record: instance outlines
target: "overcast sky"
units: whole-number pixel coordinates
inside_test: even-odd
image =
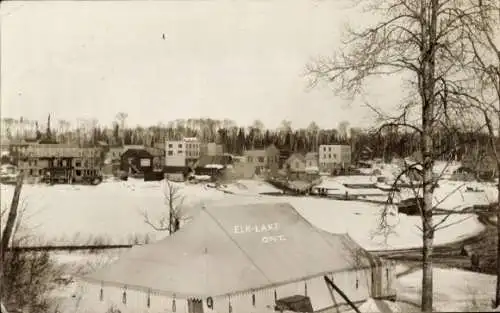
[[[347,120],[353,125],[366,125],[374,115],[359,103],[350,104],[337,97],[327,88],[318,88],[308,92],[306,79],[302,75],[306,64],[317,55],[330,55],[340,45],[342,27],[346,21],[356,22],[362,19],[336,0],[216,1],[91,1],[87,2],[65,1],[16,1],[2,5],[1,50],[2,116],[46,120],[47,114],[52,114],[54,120],[63,119],[74,121],[80,117],[87,118],[94,117],[106,125],[113,121],[117,112],[126,112],[129,116],[127,125],[150,125],[180,118],[210,117],[219,119],[230,118],[243,125],[249,125],[258,118],[268,127],[277,127],[282,119],[291,120],[294,127],[304,127],[314,120],[322,127],[336,127],[340,121]],[[401,98],[398,84],[385,79],[373,86],[373,102],[384,107],[395,105]]]

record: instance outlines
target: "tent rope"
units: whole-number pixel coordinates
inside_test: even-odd
[[[220,222],[209,212],[208,211],[204,205],[201,209],[208,214],[208,215],[217,225],[224,233],[238,248],[253,265],[264,277],[269,283],[274,284],[275,284],[265,273],[253,260],[250,256],[224,228]]]

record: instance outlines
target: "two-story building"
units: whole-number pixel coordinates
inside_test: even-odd
[[[135,147],[133,148],[129,148],[125,150],[121,157],[120,170],[127,173],[131,176],[140,177],[144,176],[145,172],[153,172],[153,161],[154,157],[144,148]]]
[[[319,169],[318,158],[319,160],[319,154],[316,152],[308,152],[305,156],[306,167],[306,171],[318,171]]]
[[[318,155],[319,153],[318,160],[320,170],[325,171],[331,171],[342,168],[347,168],[351,163],[351,147],[348,145],[320,145]]]
[[[39,178],[48,182],[76,183],[88,181],[92,182],[96,179],[100,179],[102,164],[102,149],[98,147],[79,147],[75,145],[57,144],[30,143],[26,146],[22,145],[22,150],[17,163],[19,171],[28,177],[35,178]]]
[[[244,151],[244,155],[248,163],[254,164],[257,173],[261,173],[264,171],[269,171],[272,173],[276,172],[279,168],[280,155],[280,151],[276,148],[277,147],[273,144],[264,149],[248,150]]]
[[[200,145],[200,155],[213,156],[218,156],[223,155],[223,145],[219,144],[214,143],[216,142],[212,142],[210,143],[204,143]]]
[[[306,161],[304,156],[300,153],[293,153],[287,160],[285,163],[286,170],[292,173],[301,173],[305,172],[306,166]]]
[[[193,165],[200,157],[200,143],[198,139],[193,137],[194,138],[185,138],[177,141],[167,140],[165,144],[165,165],[178,167],[189,166]]]

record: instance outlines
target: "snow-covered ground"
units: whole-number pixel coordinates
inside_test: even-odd
[[[282,193],[282,191],[266,182],[258,180],[246,180],[238,180],[238,181],[225,186],[220,188],[234,194],[241,195],[245,195],[254,196],[259,194],[274,193]]]
[[[434,310],[440,312],[454,312],[491,311],[491,307],[495,294],[496,276],[483,274],[455,269],[451,269],[433,268],[434,296]],[[409,301],[416,304],[420,303],[422,274],[422,270],[417,270],[409,274],[401,276],[398,280],[397,293],[398,299]]]
[[[147,182],[132,179],[126,182],[107,182],[98,186],[44,185],[24,185],[21,197],[26,207],[23,218],[24,226],[32,231],[41,241],[56,244],[81,244],[98,242],[105,243],[126,243],[143,242],[147,236],[150,241],[160,238],[165,233],[158,233],[144,222],[143,213],[145,209],[153,220],[166,212],[164,200],[164,182]],[[382,205],[377,204],[306,197],[274,196],[258,195],[263,192],[275,192],[277,189],[264,182],[247,180],[228,185],[226,189],[236,193],[229,194],[202,184],[176,184],[185,198],[184,204],[190,209],[204,203],[223,201],[234,203],[264,201],[289,202],[310,222],[320,228],[333,233],[348,233],[365,248],[371,250],[408,248],[421,246],[420,225],[419,217],[408,216],[403,214],[389,215],[387,221],[391,228],[391,232],[380,231]],[[450,226],[436,233],[435,244],[444,244],[479,233],[483,228],[474,215],[452,215],[441,226]],[[11,199],[13,191],[13,186],[1,185],[1,199]],[[463,202],[462,198],[456,198],[458,205]],[[188,211],[189,216],[196,210]]]
[[[445,180],[441,180],[438,187],[434,190],[433,203],[437,208],[451,210],[459,210],[471,205],[486,205],[493,203],[497,200],[497,192],[496,187],[476,182],[465,182]],[[397,199],[402,200],[407,198],[422,197],[422,190],[402,189]]]

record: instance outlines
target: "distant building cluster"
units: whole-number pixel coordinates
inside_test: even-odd
[[[206,143],[193,136],[178,140],[167,140],[163,143],[148,147],[141,145],[119,145],[113,146],[100,142],[92,146],[82,146],[40,141],[2,142],[2,151],[8,155],[9,163],[16,166],[19,172],[27,177],[52,182],[64,182],[68,183],[87,182],[107,176],[143,177],[146,179],[159,180],[165,177],[174,180],[185,180],[192,176],[213,178],[225,175],[236,179],[251,178],[255,175],[268,174],[274,175],[280,173],[300,175],[305,174],[331,173],[351,165],[351,147],[347,145],[319,145],[317,150],[302,154],[278,149],[274,144],[265,147],[245,150],[240,156],[225,153],[223,145],[213,142]]]
[[[54,143],[45,143],[42,141],[20,141],[9,143],[8,153],[10,163],[17,166],[18,172],[29,178],[49,182],[61,182],[70,183],[87,182],[91,183],[101,179],[101,173],[103,153],[102,147],[80,147],[73,145]]]

